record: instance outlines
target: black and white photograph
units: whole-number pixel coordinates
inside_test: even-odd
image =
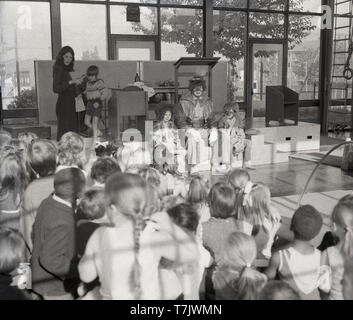
[[[131,319],[208,317],[214,319],[225,318],[229,300],[353,300],[353,0],[0,0],[0,300],[102,300],[126,301],[120,310],[122,317]]]

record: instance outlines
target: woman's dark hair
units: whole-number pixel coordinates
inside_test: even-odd
[[[59,67],[61,67],[67,69],[67,71],[72,72],[74,71],[74,67],[75,57],[74,50],[69,46],[64,46],[59,52],[56,58],[55,65],[54,63],[54,68]],[[71,53],[73,58],[71,63],[67,66],[64,65],[63,57],[67,52]]]
[[[235,214],[236,204],[236,194],[233,189],[230,185],[223,182],[220,182],[213,185],[210,191],[208,198],[211,216],[216,218],[227,219]]]
[[[197,212],[192,205],[183,203],[172,208],[167,210],[167,212],[169,216],[176,225],[193,233],[196,233],[196,231],[199,221],[199,216]]]
[[[91,178],[96,181],[100,183],[105,183],[110,176],[115,173],[120,172],[121,172],[121,169],[118,163],[114,158],[108,157],[101,157],[103,158],[98,158],[94,163],[91,170]]]
[[[57,149],[53,142],[49,140],[43,139],[35,139],[31,144],[29,148],[29,155],[30,163],[32,168],[39,177],[46,177],[54,174],[57,166]]]
[[[93,188],[86,191],[81,198],[81,201],[79,205],[79,208],[86,219],[93,220],[99,219],[103,217],[105,213],[105,209],[106,205],[104,189],[97,189]]]

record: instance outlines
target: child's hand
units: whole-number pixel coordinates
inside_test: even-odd
[[[99,103],[98,102],[94,102],[93,105],[93,106],[96,110],[99,106]]]

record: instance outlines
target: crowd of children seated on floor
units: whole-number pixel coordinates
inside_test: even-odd
[[[291,232],[283,233],[283,225],[280,214],[272,204],[270,190],[265,184],[252,182],[246,169],[231,169],[223,181],[212,184],[200,175],[185,176],[165,174],[163,167],[149,165],[149,156],[139,148],[123,158],[124,148],[113,143],[97,148],[95,157],[88,161],[85,156],[84,142],[80,136],[71,132],[64,134],[58,143],[38,138],[33,134],[23,134],[16,140],[5,132],[0,133],[0,299],[54,299],[58,300],[79,299],[214,299],[218,300],[353,299],[353,195],[346,196],[337,203],[332,213],[332,232],[326,234],[319,250],[310,243],[322,230],[323,220],[320,213],[310,205],[301,206],[295,211],[290,226]]]

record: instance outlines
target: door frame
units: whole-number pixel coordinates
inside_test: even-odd
[[[288,52],[285,39],[275,39],[250,38],[248,41],[247,49],[246,74],[246,84],[245,82],[246,88],[246,116],[253,119],[252,93],[251,95],[253,83],[253,50],[254,44],[281,44],[283,49],[282,60],[282,85],[287,86],[287,63],[288,59],[287,56]]]
[[[154,35],[120,35],[114,34],[109,36],[109,46],[108,59],[111,60],[117,60],[116,43],[118,41],[124,41],[143,42],[143,41],[150,42],[154,42],[155,46],[155,59],[153,60],[160,60],[161,58],[160,54],[161,50],[160,49],[160,45],[158,40],[158,36]]]

